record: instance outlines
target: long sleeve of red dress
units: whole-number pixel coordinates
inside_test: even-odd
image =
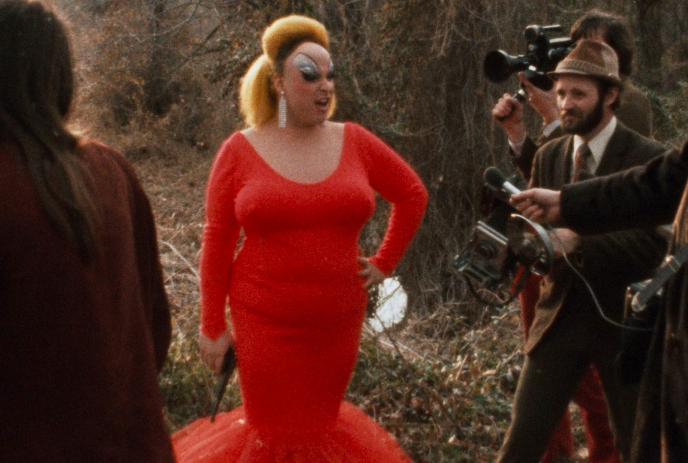
[[[213,340],[225,330],[225,304],[227,297],[235,250],[241,229],[234,212],[234,201],[237,190],[233,176],[237,168],[239,153],[232,148],[230,139],[221,147],[211,171],[206,192],[206,223],[204,229],[200,262],[201,288],[201,331]]]
[[[392,204],[390,215],[386,232],[380,247],[375,255],[371,257],[370,261],[385,274],[390,275],[404,254],[420,224],[426,208],[428,197],[427,191],[419,177],[393,150],[365,129],[359,128],[361,132],[359,140],[361,153],[370,153],[366,160],[367,173],[372,188]]]

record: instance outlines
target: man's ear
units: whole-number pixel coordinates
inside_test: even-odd
[[[607,106],[611,106],[614,102],[618,100],[620,91],[619,87],[615,86],[610,86],[607,91],[605,95],[605,103]]]

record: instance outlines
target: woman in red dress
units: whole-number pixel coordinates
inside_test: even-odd
[[[384,280],[394,269],[419,226],[427,201],[427,192],[418,176],[393,150],[360,125],[327,121],[334,109],[334,67],[329,54],[329,40],[325,28],[315,20],[301,16],[287,16],[276,21],[263,33],[263,53],[249,69],[241,86],[241,108],[249,128],[231,135],[219,150],[209,178],[201,264],[201,322],[199,343],[203,362],[219,373],[223,356],[232,343],[236,350],[243,406],[217,417],[212,424],[204,417],[173,435],[174,450],[179,462],[407,462],[411,461],[392,437],[356,407],[342,400],[356,361],[367,298],[367,288]],[[375,191],[392,203],[387,232],[377,253],[368,259],[359,255],[358,234],[375,209]],[[229,301],[231,329],[225,323],[225,306]],[[243,228],[243,240],[235,258],[236,245]]]

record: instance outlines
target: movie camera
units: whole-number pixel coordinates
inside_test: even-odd
[[[486,181],[483,191],[482,203],[489,205],[485,220],[478,221],[471,233],[471,237],[466,248],[454,261],[453,265],[467,282],[470,290],[477,299],[486,304],[499,306],[507,304],[519,293],[530,274],[544,275],[550,271],[553,257],[553,246],[549,235],[543,227],[518,214],[508,201],[511,195],[520,192],[512,183],[519,183],[514,179],[508,181],[496,167],[490,167],[485,172],[484,177]],[[487,293],[490,297],[483,297]]]
[[[561,32],[561,25],[542,26],[538,25],[528,25],[524,32],[524,37],[527,43],[527,50],[525,54],[519,55],[510,55],[501,50],[492,51],[487,54],[483,63],[483,71],[488,80],[494,83],[503,82],[516,72],[523,71],[525,77],[538,88],[547,91],[551,89],[554,82],[547,76],[547,72],[553,71],[558,63],[569,54],[575,44],[569,37],[563,37],[550,39],[547,33]]]

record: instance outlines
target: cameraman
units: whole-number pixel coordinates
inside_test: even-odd
[[[614,110],[616,117],[629,128],[646,137],[650,137],[652,130],[652,110],[650,100],[629,79],[633,71],[634,39],[625,18],[598,10],[592,10],[580,18],[571,28],[570,37],[573,41],[585,39],[604,42],[613,48],[619,60],[619,71],[621,82],[618,107]],[[529,103],[543,118],[543,127],[536,144],[527,134],[524,119],[524,110],[522,102],[507,93],[497,102],[491,114],[506,131],[514,164],[518,167],[526,180],[530,179],[533,158],[539,146],[564,134],[560,127],[559,115],[554,90],[545,91],[536,87],[519,72],[519,77],[525,87]]]
[[[601,379],[610,411],[617,447],[623,456],[628,457],[636,397],[634,388],[619,382],[614,364],[620,350],[621,330],[609,323],[608,318],[620,321],[625,290],[629,283],[644,279],[665,255],[666,243],[652,232],[643,230],[620,232],[592,237],[579,237],[569,229],[558,229],[553,243],[561,249],[551,271],[542,282],[534,319],[525,347],[526,358],[514,400],[512,422],[499,455],[499,461],[537,462],[544,452],[549,438],[565,410],[580,380],[592,364],[596,367]],[[562,128],[568,135],[547,143],[537,151],[532,171],[531,186],[556,189],[592,174],[605,175],[643,163],[665,151],[664,147],[630,130],[617,120],[613,112],[621,85],[616,54],[607,44],[589,40],[580,40],[575,48],[549,75],[554,78]],[[605,313],[600,311],[587,286],[568,265],[574,261],[575,271],[587,279]],[[570,257],[566,262],[561,257],[563,248]],[[574,152],[588,155],[574,157]]]
[[[565,186],[561,191],[533,189],[512,197],[512,202],[525,215],[535,220],[544,219],[553,223],[562,221],[579,233],[588,234],[664,223],[674,217],[674,227],[671,248],[673,254],[688,242],[688,190],[685,185],[688,174],[688,141],[681,152],[670,150],[645,165],[607,177]],[[663,309],[655,326],[654,338],[645,364],[635,426],[631,461],[639,463],[684,461],[688,452],[688,340],[688,274],[684,263],[664,287]]]
[[[570,36],[573,41],[584,39],[605,42],[615,50],[619,59],[619,71],[621,82],[618,107],[613,112],[624,125],[647,137],[651,136],[652,111],[649,99],[633,85],[629,77],[633,70],[634,42],[630,29],[624,18],[598,10],[592,10],[580,18],[571,28]],[[527,135],[523,118],[524,109],[522,102],[506,93],[499,101],[491,114],[506,130],[514,162],[526,180],[530,179],[533,160],[536,150],[546,142],[564,135],[561,127],[554,89],[547,91],[539,89],[519,73],[531,105],[543,118],[543,127],[536,145]],[[590,463],[611,463],[619,461],[619,455],[614,447],[604,395],[597,371],[592,366],[580,383],[572,400],[581,408],[585,429]],[[570,415],[567,409],[552,437],[542,462],[554,461],[561,456],[571,456],[573,448]],[[524,330],[527,338],[534,316],[534,308],[539,296],[539,277],[531,277],[520,294]]]

